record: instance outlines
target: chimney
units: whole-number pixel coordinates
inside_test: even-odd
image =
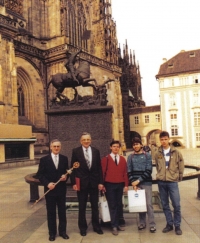
[[[162,59],[163,63],[167,62],[167,60],[168,59],[164,58]]]

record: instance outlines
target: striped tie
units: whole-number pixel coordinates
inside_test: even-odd
[[[88,168],[90,169],[90,165],[91,167],[90,162],[88,151],[86,148],[85,153],[85,157]]]

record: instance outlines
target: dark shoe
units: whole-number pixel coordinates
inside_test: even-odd
[[[81,237],[82,236],[86,236],[86,231],[82,230],[80,232]]]
[[[96,232],[98,234],[103,234],[103,230],[102,232],[101,228],[97,229],[93,228],[95,229],[93,229],[95,233]]]
[[[60,233],[59,235],[64,239],[69,239],[69,236],[65,233]]]
[[[182,229],[181,231],[180,226],[175,226],[175,231],[177,235],[182,235]]]
[[[156,227],[154,226],[152,227],[150,227],[150,231],[151,233],[155,233],[156,231]]]
[[[165,228],[164,228],[162,232],[165,233],[166,233],[173,230],[173,226],[168,224],[167,224]]]
[[[138,230],[142,230],[146,228],[146,225],[145,224],[141,224],[138,226]]]
[[[49,235],[49,241],[55,241],[55,235]]]
[[[112,234],[116,236],[118,235],[118,231],[116,227],[115,226],[112,230]]]
[[[125,231],[125,227],[121,226],[118,226],[118,230],[121,231]]]

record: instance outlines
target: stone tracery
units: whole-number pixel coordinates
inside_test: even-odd
[[[18,14],[22,15],[23,13],[23,0],[5,0],[5,7],[10,10]]]

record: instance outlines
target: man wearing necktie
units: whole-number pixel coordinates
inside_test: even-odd
[[[119,155],[119,151],[121,146],[120,142],[115,140],[110,143],[110,147],[111,153],[102,159],[101,163],[102,165],[102,170],[104,181],[105,190],[106,192],[106,196],[108,203],[111,219],[112,234],[114,235],[118,235],[118,230],[124,231],[125,230],[124,226],[120,225],[120,219],[122,207],[122,203],[123,189],[126,193],[128,189],[128,183],[127,168],[126,161],[124,157]]]
[[[80,166],[71,174],[71,180],[73,187],[73,189],[77,191],[77,193],[79,204],[79,209],[78,224],[81,236],[86,236],[87,232],[86,207],[88,199],[88,194],[91,203],[92,213],[92,225],[95,232],[99,234],[103,234],[99,222],[98,198],[99,190],[102,190],[103,186],[102,175],[101,163],[100,154],[99,150],[91,146],[91,135],[85,131],[81,136],[80,140],[81,146],[72,150],[72,158],[71,163],[73,166],[74,162],[79,162]],[[80,183],[80,191],[76,183],[77,179]]]
[[[46,199],[47,217],[49,233],[49,241],[54,241],[57,233],[56,218],[56,205],[58,209],[59,224],[58,228],[59,234],[63,239],[70,239],[66,233],[66,226],[67,222],[66,217],[66,209],[65,205],[66,199],[66,179],[67,181],[66,173],[68,169],[68,158],[65,156],[60,154],[61,147],[61,143],[58,139],[53,139],[50,144],[51,154],[41,158],[40,161],[39,168],[37,173],[37,177],[44,186],[45,192],[51,190],[46,194],[45,199]],[[55,186],[55,184],[60,178],[60,182]]]

